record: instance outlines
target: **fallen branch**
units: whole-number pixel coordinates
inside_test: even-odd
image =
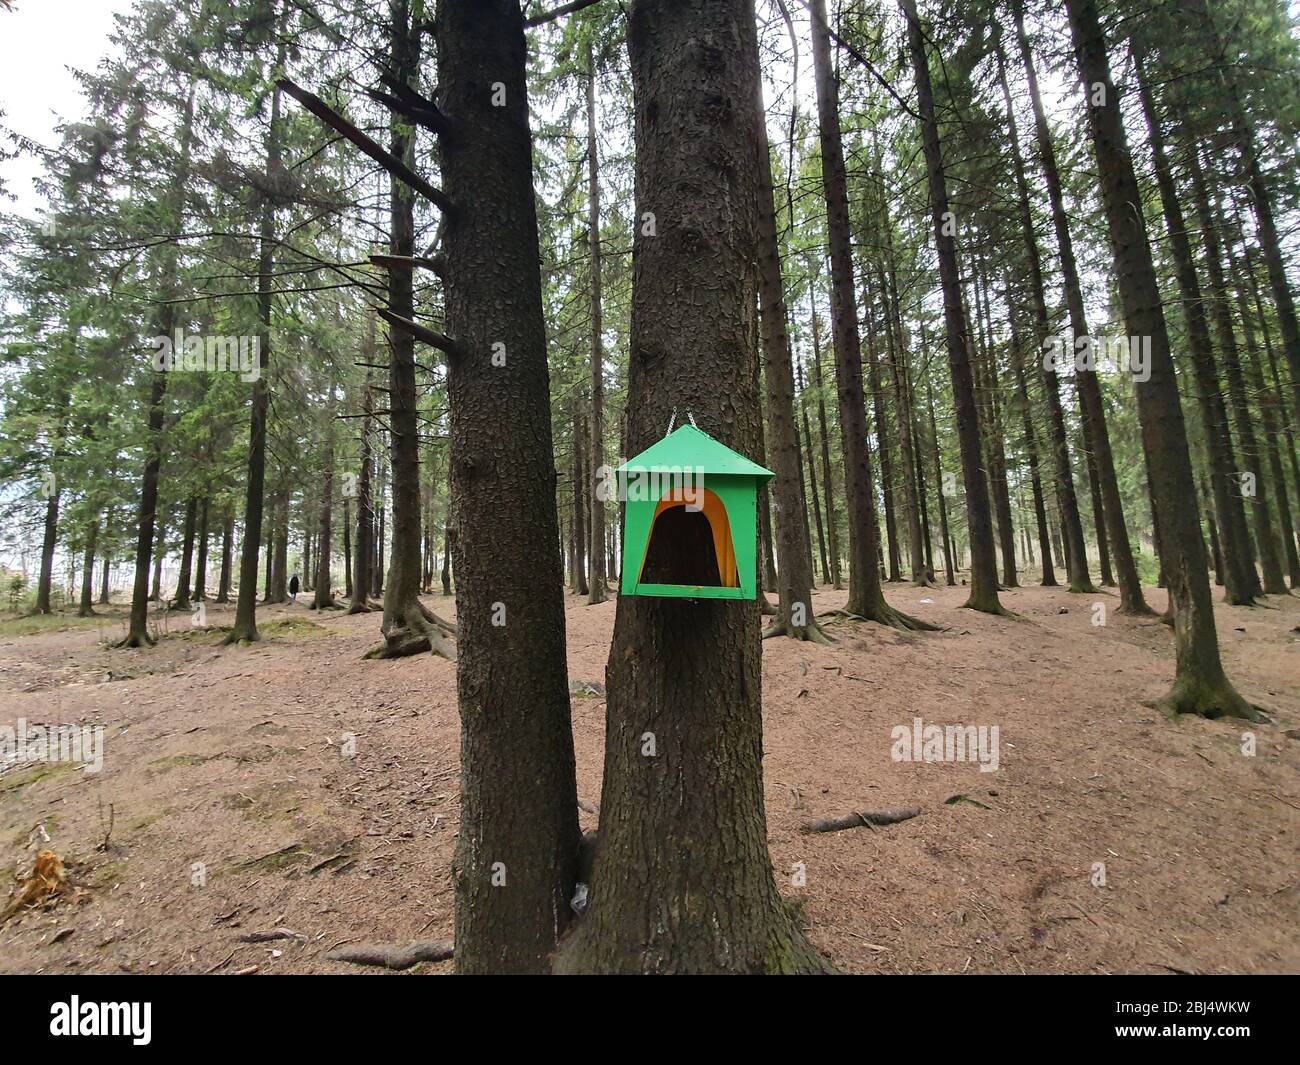
[[[441,961],[453,956],[455,943],[451,940],[419,940],[405,946],[389,944],[373,944],[367,943],[344,946],[330,950],[323,956],[328,960],[346,961],[358,964],[380,966],[395,970],[407,969],[422,961]]]
[[[308,936],[283,927],[271,930],[251,932],[240,937],[240,942],[247,943],[258,943],[289,939],[305,942],[308,940]]]
[[[918,807],[894,807],[873,811],[857,811],[841,817],[810,821],[802,826],[801,831],[805,833],[831,832],[860,827],[884,826],[897,823],[918,816],[922,810]]]

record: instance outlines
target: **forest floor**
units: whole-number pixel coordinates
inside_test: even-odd
[[[1227,668],[1242,692],[1271,711],[1275,724],[1165,719],[1141,703],[1166,691],[1173,673],[1170,632],[1157,622],[1116,616],[1116,597],[1031,588],[1003,593],[1018,620],[960,610],[966,589],[886,586],[891,604],[949,628],[936,634],[906,635],[868,623],[837,622],[834,647],[764,641],[765,787],[771,853],[780,890],[800,900],[811,938],[845,973],[1300,972],[1300,598],[1269,598],[1263,608],[1215,607]],[[104,769],[95,775],[63,763],[18,765],[0,774],[0,911],[11,871],[25,874],[40,849],[52,849],[68,863],[69,889],[45,908],[23,910],[0,930],[0,972],[375,972],[322,957],[332,946],[355,941],[403,942],[452,936],[453,896],[449,871],[458,819],[455,666],[434,657],[366,662],[381,615],[313,614],[304,605],[258,608],[268,639],[250,647],[221,647],[218,634],[189,630],[189,614],[171,616],[171,633],[148,651],[109,650],[107,641],[121,634],[123,607],[96,622],[56,619],[31,635],[0,634],[0,723],[85,722],[106,725]],[[579,797],[598,804],[603,746],[603,679],[615,608],[566,595]],[[999,726],[999,766],[891,761],[892,729],[923,722]],[[919,817],[888,827],[802,835],[804,820],[896,805],[920,805]],[[844,603],[845,595],[825,588],[815,596],[819,612]],[[242,936],[287,928],[291,938],[245,943]],[[229,624],[229,608],[208,607],[209,624]],[[1093,602],[1107,603],[1107,625],[1093,625]],[[454,617],[449,599],[429,597],[433,609]],[[1255,755],[1241,753],[1247,728],[1255,734]],[[413,971],[449,972],[450,961]]]

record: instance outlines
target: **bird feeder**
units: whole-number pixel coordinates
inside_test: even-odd
[[[625,552],[621,585],[621,595],[711,599],[755,599],[757,594],[756,521],[758,489],[775,475],[725,446],[691,424],[685,424],[617,469],[618,487],[625,504],[623,538]]]

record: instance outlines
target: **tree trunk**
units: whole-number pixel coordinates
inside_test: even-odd
[[[368,612],[372,609],[368,601],[370,593],[373,551],[373,533],[371,467],[373,404],[372,382],[368,376],[363,388],[363,411],[357,484],[356,535],[352,550],[349,614]],[[373,332],[362,350],[373,353]]]
[[[589,503],[589,604],[600,604],[608,599],[605,542],[605,503],[598,488],[604,481],[601,476],[604,459],[604,398],[602,278],[602,254],[600,232],[600,191],[596,123],[596,70],[591,36],[586,40],[586,96],[588,191],[588,229],[590,256],[591,376],[591,417],[588,462],[592,475],[586,489]]]
[[[775,501],[775,545],[779,563],[777,572],[778,614],[763,636],[785,635],[793,639],[828,642],[813,616],[811,598],[813,578],[802,487],[800,444],[794,409],[794,376],[774,203],[774,184],[761,88],[758,79],[753,79],[753,98],[758,225],[757,266],[761,316],[760,333],[767,420],[764,430],[767,455],[775,477],[769,489]]]
[[[908,23],[909,48],[916,81],[929,190],[930,205],[944,299],[946,340],[962,463],[971,554],[971,591],[965,606],[990,613],[1005,613],[998,598],[998,577],[988,488],[981,462],[980,429],[977,416],[967,328],[962,304],[953,219],[950,211],[925,45],[914,0],[899,0]]]
[[[1094,369],[1076,370],[1075,379],[1089,446],[1094,453],[1101,485],[1104,519],[1121,600],[1119,612],[1124,614],[1147,615],[1152,613],[1144,598],[1128,535],[1104,410],[1100,381]],[[1043,106],[1031,49],[1024,27],[1020,0],[1016,0],[1012,8],[1022,60],[1029,87],[1040,159],[1051,205],[1053,222],[1060,259],[1064,290],[1074,341],[1090,336],[1053,142]]]
[[[555,497],[556,486],[526,80],[526,46],[521,9],[516,0],[441,0],[434,19],[440,104],[453,133],[440,138],[441,176],[454,209],[445,216],[445,324],[457,348],[448,359],[447,387],[451,411],[451,467],[458,638],[457,682],[461,727],[461,803],[453,876],[456,896],[455,960],[457,973],[546,972],[558,936],[570,920],[579,841],[574,758],[566,664],[563,586]],[[504,366],[493,359],[494,345],[505,355]]]
[[[835,489],[830,454],[830,444],[823,387],[820,336],[820,320],[814,305],[812,311],[812,335],[816,392],[823,473],[823,482],[825,497],[832,585],[837,591],[842,587],[838,533],[835,506]]]
[[[1042,383],[1048,411],[1048,439],[1054,468],[1066,555],[1069,591],[1079,593],[1095,592],[1088,569],[1086,549],[1074,480],[1058,377],[1055,366],[1046,359],[1041,359]],[[998,74],[1004,102],[1010,154],[1017,192],[1018,214],[1021,236],[1028,264],[1029,288],[1033,313],[1034,337],[1040,352],[1050,350],[1051,326],[1046,301],[1041,259],[1034,228],[1028,187],[1017,126],[1006,76],[1004,55],[1000,43],[997,49]]]
[[[253,383],[249,435],[249,454],[243,525],[244,530],[235,618],[226,642],[256,641],[260,638],[256,623],[258,572],[258,549],[262,538],[269,401],[268,373],[271,350],[273,306],[273,282],[276,220],[274,201],[268,196],[263,199],[259,226],[258,303],[260,330],[258,353],[258,375]],[[281,169],[281,90],[276,86],[271,93],[270,119],[266,141],[266,173],[276,176]],[[276,69],[283,69],[286,45],[283,36],[277,48]],[[273,3],[271,17],[277,28],[282,20],[279,6]]]
[[[773,881],[763,801],[759,615],[754,603],[619,596],[607,676],[607,726],[600,830],[588,908],[556,955],[557,972],[635,973],[823,972],[828,966],[798,930]],[[627,415],[628,449],[635,454],[660,437],[674,405],[693,412],[704,430],[744,455],[758,453],[760,413],[754,323],[759,186],[755,171],[758,53],[752,0],[670,5],[637,0],[629,7],[628,34],[635,115],[636,215]],[[679,198],[686,186],[694,190],[687,206]]]
[[[224,604],[229,602],[233,545],[234,519],[233,512],[227,504],[223,525],[222,553],[218,592],[215,602]]]
[[[1240,484],[1227,415],[1210,338],[1206,306],[1197,277],[1191,244],[1166,151],[1162,127],[1145,77],[1140,49],[1134,46],[1134,57],[1139,75],[1139,93],[1147,124],[1148,136],[1187,327],[1187,345],[1194,368],[1198,397],[1210,459],[1211,483],[1220,529],[1225,565],[1225,599],[1232,604],[1249,605],[1260,591],[1240,489]],[[1195,166],[1194,151],[1189,145],[1189,164]]]
[[[172,609],[186,611],[190,610],[190,585],[195,543],[198,503],[196,497],[191,497],[187,500],[184,520],[181,558],[175,597],[171,605]]]
[[[1165,712],[1253,718],[1261,717],[1230,685],[1221,664],[1203,542],[1195,507],[1196,491],[1166,325],[1145,223],[1140,212],[1132,210],[1141,200],[1095,0],[1065,0],[1078,67],[1088,94],[1087,112],[1128,334],[1151,338],[1150,379],[1135,384],[1144,451],[1148,463],[1160,537],[1161,558],[1166,574],[1174,618],[1176,673],[1173,689],[1158,704]]]
[[[392,505],[391,549],[383,602],[382,645],[368,653],[368,657],[391,658],[429,652],[453,659],[456,653],[445,635],[455,630],[421,603],[421,542],[420,477],[415,346],[415,336],[406,329],[389,324],[389,428]],[[391,45],[386,64],[396,82],[415,88],[419,79],[421,27],[412,23],[408,0],[390,0]],[[390,254],[409,260],[415,253],[414,191],[400,179],[390,175]],[[391,314],[408,322],[415,319],[413,267],[395,264],[388,269],[388,304]],[[390,152],[414,170],[416,157],[416,127],[394,111],[390,124]]]
[[[93,576],[95,556],[100,523],[97,517],[91,523],[88,530],[83,558],[83,564],[78,615],[82,617],[94,616],[93,603]]]

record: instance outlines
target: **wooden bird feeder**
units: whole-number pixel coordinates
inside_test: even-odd
[[[685,424],[617,469],[618,486],[625,503],[623,537],[625,552],[621,585],[621,595],[713,599],[755,599],[757,594],[756,509],[758,489],[775,475],[712,438],[691,424]]]

